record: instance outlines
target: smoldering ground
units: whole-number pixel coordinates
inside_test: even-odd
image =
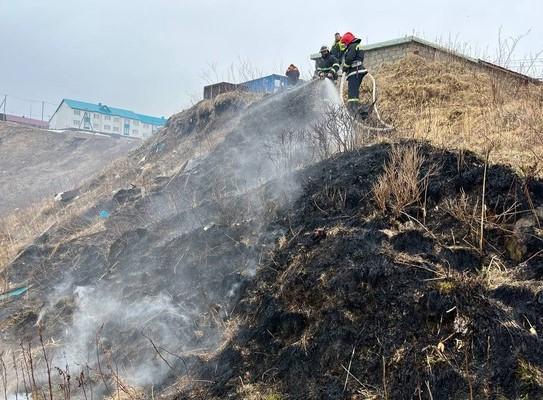
[[[72,374],[87,373],[87,383],[96,394],[124,385],[144,389],[164,387],[183,374],[190,374],[190,352],[213,352],[232,323],[229,317],[243,289],[261,261],[272,248],[282,230],[269,224],[270,218],[279,207],[294,200],[299,195],[299,184],[289,172],[317,161],[319,156],[315,148],[301,132],[307,131],[326,114],[326,106],[340,102],[330,82],[312,82],[264,99],[245,108],[223,141],[180,173],[156,185],[149,192],[137,187],[116,192],[103,231],[74,239],[52,249],[44,238],[21,254],[12,267],[28,271],[25,278],[35,283],[28,304],[42,304],[40,313],[14,305],[8,310],[22,312],[25,316],[8,330],[6,337],[14,350],[22,337],[27,344],[35,334],[37,320],[42,328],[46,351],[50,356],[51,367],[68,365]],[[36,359],[35,374],[38,386],[48,382],[43,359]],[[180,135],[173,128],[166,135]],[[13,392],[16,386],[13,380],[9,386]],[[40,350],[35,337],[33,344]]]

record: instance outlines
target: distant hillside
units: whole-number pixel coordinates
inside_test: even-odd
[[[127,154],[129,150],[139,145],[142,142],[71,132],[50,132],[8,123],[0,123],[0,189],[2,201],[0,203],[0,215],[4,215],[17,208],[24,208],[32,204],[56,193],[78,187],[82,180],[89,178],[113,160]]]

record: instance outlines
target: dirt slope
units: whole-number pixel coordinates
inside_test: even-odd
[[[2,200],[0,204],[0,215],[5,214],[17,208],[22,209],[53,194],[78,187],[82,181],[94,175],[112,161],[127,154],[129,150],[139,145],[140,141],[123,140],[72,132],[50,132],[3,122],[0,125],[0,191],[2,195]]]

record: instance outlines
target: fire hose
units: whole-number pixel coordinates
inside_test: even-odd
[[[374,77],[369,72],[365,75],[371,79],[372,87],[372,106],[378,121],[382,124],[382,127],[372,127],[364,124],[359,121],[358,122],[361,128],[373,131],[380,132],[387,132],[393,130],[394,128],[393,126],[384,122],[380,116],[377,106],[376,86],[376,82]],[[342,104],[345,106],[345,101],[343,96],[345,83],[346,79],[346,74],[343,74],[341,78],[339,90]]]

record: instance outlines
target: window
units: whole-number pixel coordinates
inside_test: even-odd
[[[75,127],[79,127],[80,123],[80,121],[78,120],[73,120],[73,124]]]
[[[100,125],[99,123],[95,123],[93,127],[95,130],[100,130]]]
[[[115,126],[114,125],[113,130],[114,132],[118,132],[119,131],[119,127]]]
[[[94,117],[94,119],[99,119],[100,118],[100,114],[96,114],[95,112]]]
[[[80,115],[80,110],[74,110],[74,115]]]
[[[104,120],[109,121],[111,120],[111,116],[106,115],[105,117],[104,115]]]
[[[138,133],[138,130],[134,129],[132,133],[135,135],[139,134]]]
[[[135,120],[134,119],[133,123],[136,127],[137,126],[139,125],[139,121]]]
[[[111,126],[109,125],[104,125],[104,130],[111,130]]]
[[[146,129],[150,128],[149,127],[149,125],[147,124],[143,124],[143,128]]]
[[[115,117],[114,120],[114,122],[118,122],[121,120],[119,118]]]

